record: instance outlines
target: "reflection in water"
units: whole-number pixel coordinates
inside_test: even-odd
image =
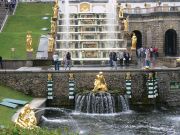
[[[69,112],[65,114],[57,109],[55,110],[50,110],[45,112],[44,116],[42,116],[40,126],[43,127],[47,127],[51,129],[58,128],[59,128],[65,133],[64,129],[74,133],[78,133],[84,135],[97,135],[95,134],[102,135],[179,135],[180,133],[180,111],[162,112],[158,111],[152,112],[135,112],[131,111],[118,113],[106,114],[91,114],[85,113]]]

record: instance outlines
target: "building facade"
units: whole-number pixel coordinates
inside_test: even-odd
[[[124,10],[124,18],[128,18],[129,28],[128,32],[130,36],[134,31],[137,37],[137,48],[144,47],[144,48],[155,47],[159,48],[159,56],[167,56],[180,57],[180,2],[158,1],[154,2],[153,0],[149,1],[139,1],[139,3],[136,1],[132,1],[128,3],[127,1],[105,0],[99,1],[101,0],[95,1],[96,0],[84,1],[81,0],[77,1],[71,0],[69,1],[60,1],[59,4],[60,8],[59,13],[56,45],[56,49],[59,53],[61,61],[64,58],[66,53],[69,52],[72,54],[72,60],[80,62],[81,64],[84,62],[90,63],[90,61],[97,61],[104,62],[109,60],[109,53],[112,51],[117,52],[126,50],[128,45],[129,41],[124,38],[125,32],[121,29],[122,25],[121,21],[118,17],[118,7],[122,6]]]

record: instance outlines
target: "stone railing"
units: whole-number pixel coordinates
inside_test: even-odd
[[[156,6],[158,7],[143,8],[126,8],[124,9],[124,13],[129,14],[147,14],[157,12],[180,12],[180,6]]]

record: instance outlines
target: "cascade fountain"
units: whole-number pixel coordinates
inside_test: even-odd
[[[84,94],[78,94],[76,95],[75,104],[75,110],[78,112],[92,113],[96,113],[103,114],[112,113],[129,110],[129,106],[126,97],[122,95],[111,94],[106,91],[108,91],[104,76],[103,76],[102,72],[99,72],[99,73],[96,77],[94,84],[94,88],[91,92]]]

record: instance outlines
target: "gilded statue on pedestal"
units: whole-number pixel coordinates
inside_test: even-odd
[[[148,75],[148,79],[151,80],[153,79],[153,73],[149,73]]]
[[[48,52],[53,52],[55,41],[55,40],[52,34],[51,34],[48,40]]]
[[[52,81],[52,74],[50,73],[48,73],[48,79],[46,80],[51,81]]]
[[[26,39],[26,51],[28,52],[32,52],[33,51],[32,44],[32,37],[30,32],[27,32]]]
[[[16,121],[15,120],[15,124],[23,128],[33,129],[33,128],[37,127],[36,124],[37,126],[37,122],[34,111],[31,109],[29,104],[26,104],[20,113]]]
[[[56,31],[56,21],[53,21],[52,19],[51,24],[51,33],[55,33]]]
[[[123,18],[124,14],[124,8],[121,6],[120,5],[119,12],[119,18]]]
[[[99,72],[98,76],[97,74],[96,77],[94,84],[94,89],[91,91],[96,92],[107,92],[108,91],[106,81],[105,83],[105,79],[102,72]]]
[[[127,18],[123,20],[124,27],[124,31],[128,31],[129,27],[128,20],[128,18]]]
[[[128,80],[131,80],[131,76],[130,72],[127,72],[126,74],[126,78],[124,79]]]
[[[53,18],[57,18],[58,16],[58,11],[59,7],[56,3],[53,8]]]
[[[55,5],[58,5],[58,0],[55,0]]]
[[[133,35],[131,39],[132,39],[132,44],[131,49],[136,49],[137,39],[137,38],[134,32]]]

